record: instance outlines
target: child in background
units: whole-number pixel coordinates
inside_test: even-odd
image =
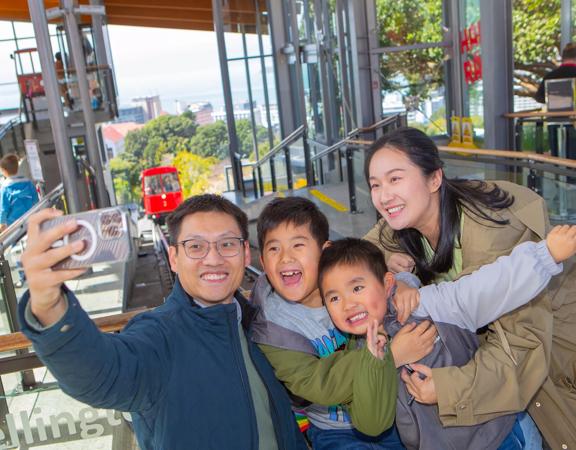
[[[6,228],[27,212],[32,206],[38,202],[38,195],[35,187],[31,180],[22,176],[17,175],[19,164],[18,157],[14,154],[9,154],[0,159],[0,171],[5,178],[0,189],[0,232]]]
[[[430,317],[438,329],[439,338],[432,351],[417,364],[408,365],[401,370],[402,379],[408,382],[399,384],[396,423],[403,443],[409,449],[432,450],[454,448],[471,449],[522,449],[523,437],[516,415],[503,416],[480,425],[444,428],[439,420],[437,406],[415,402],[410,393],[410,383],[428,383],[426,376],[430,367],[461,366],[471,358],[478,347],[476,330],[506,313],[528,302],[543,290],[553,275],[560,273],[562,269],[561,262],[576,254],[576,226],[563,226],[552,229],[546,240],[539,243],[529,242],[518,245],[509,256],[505,256],[456,281],[426,286],[419,289],[418,307],[413,311],[410,321],[418,321]],[[395,288],[394,276],[387,271],[382,252],[371,243],[358,239],[344,239],[335,242],[324,250],[319,263],[319,286],[327,308],[334,323],[341,331],[357,335],[367,335],[367,346],[378,358],[387,355],[385,338],[376,334],[377,325],[381,325],[392,338],[400,327],[391,300]],[[419,284],[413,275],[405,272],[397,275],[410,285]]]
[[[254,327],[253,341],[259,343],[273,366],[278,377],[290,387],[304,378],[311,380],[303,389],[305,400],[292,398],[299,406],[303,406],[310,423],[308,435],[314,449],[370,448],[403,449],[395,428],[382,432],[392,425],[395,412],[396,384],[395,364],[390,353],[381,363],[366,351],[351,353],[348,361],[338,366],[335,376],[355,372],[354,389],[351,382],[347,387],[335,390],[323,389],[329,382],[327,371],[333,367],[327,359],[347,344],[348,338],[335,327],[323,305],[317,284],[318,266],[322,249],[328,239],[329,228],[327,219],[310,200],[300,197],[276,198],[266,206],[258,219],[257,230],[262,263],[265,273],[257,282],[252,292],[252,301],[261,307],[261,313]],[[436,335],[434,328],[425,323],[416,328],[411,325],[399,332],[392,344],[393,352],[397,365],[417,361],[431,349]],[[382,402],[375,403],[370,393],[377,389],[384,391],[389,399],[388,403],[383,409],[388,420],[383,422],[378,419],[384,415],[370,414],[370,403],[382,408]],[[292,368],[292,360],[312,356],[306,370],[315,365],[319,371],[308,377],[304,376],[304,370]],[[341,404],[330,405],[334,399],[338,403],[347,402],[353,390],[356,398],[365,397],[367,401],[349,410]],[[374,430],[375,437],[367,436],[354,429],[350,414],[357,429]],[[315,364],[318,358],[326,359],[326,365]],[[355,411],[362,417],[355,418]]]

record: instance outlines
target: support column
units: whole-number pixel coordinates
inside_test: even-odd
[[[513,58],[512,35],[512,2],[499,0],[481,0],[480,5],[482,65],[482,72],[484,96],[484,124],[485,134],[484,147],[490,149],[512,149],[512,122],[502,115],[513,111]]]
[[[291,81],[291,72],[293,69],[293,63],[296,56],[294,47],[287,46],[288,42],[288,32],[289,24],[285,23],[286,18],[285,9],[287,6],[285,2],[277,0],[269,0],[267,5],[271,32],[277,97],[281,132],[282,137],[288,136],[297,128],[295,108],[295,98],[297,94],[293,89],[293,84]]]
[[[43,75],[43,80],[48,106],[48,110],[61,179],[63,183],[68,211],[72,213],[82,211],[76,183],[77,176],[70,141],[67,135],[67,131],[54,62],[44,4],[43,0],[28,0],[28,4],[36,38],[38,51]]]
[[[350,37],[352,61],[352,71],[356,117],[356,127],[363,127],[371,125],[382,117],[382,103],[380,78],[379,58],[377,54],[372,54],[369,50],[378,47],[376,16],[376,10],[374,1],[368,0],[362,1],[348,0],[347,4],[350,20]]]
[[[572,41],[572,16],[571,1],[575,0],[561,0],[561,38],[560,53],[566,45]]]
[[[69,39],[73,65],[76,72],[77,81],[84,120],[84,125],[86,136],[86,145],[89,162],[93,171],[96,188],[96,193],[97,207],[105,207],[110,205],[110,200],[106,188],[103,175],[103,169],[99,149],[99,145],[96,133],[94,115],[92,107],[83,47],[82,42],[74,9],[74,0],[62,0],[62,4],[65,21],[66,31]]]
[[[229,140],[229,152],[232,168],[235,190],[245,194],[240,156],[234,116],[231,88],[228,67],[227,54],[224,33],[224,26],[222,20],[223,15],[222,10],[221,0],[212,0],[214,28],[217,39],[219,58],[225,105],[227,127]]]

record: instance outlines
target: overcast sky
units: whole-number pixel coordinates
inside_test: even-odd
[[[176,111],[175,100],[181,100],[184,104],[196,101],[210,101],[216,110],[223,106],[222,87],[216,37],[213,32],[208,32],[120,26],[108,26],[108,28],[119,95],[120,106],[128,106],[132,98],[150,95],[161,95],[163,109],[172,113]],[[13,44],[0,45],[1,62],[0,67],[0,108],[16,107],[18,102],[13,63],[8,56],[13,50]],[[235,104],[247,100],[244,62],[236,61],[229,64],[230,75]],[[241,34],[226,34],[228,57],[240,57],[242,50]],[[250,60],[250,72],[254,80],[261,79],[261,69],[259,60]],[[254,96],[258,103],[262,104],[262,90],[261,83],[253,81]],[[18,32],[18,36],[32,34],[31,24],[20,23]],[[248,36],[248,46],[250,54],[254,54],[257,44],[254,36]],[[23,44],[30,47],[35,45],[32,40]],[[6,21],[0,25],[9,25]],[[265,51],[270,51],[267,45]],[[271,66],[266,69],[271,72]]]

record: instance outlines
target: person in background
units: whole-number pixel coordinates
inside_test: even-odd
[[[546,81],[553,79],[576,78],[576,43],[569,43],[564,48],[562,52],[562,62],[560,66],[547,73],[542,80],[534,97],[539,103],[546,103]],[[566,157],[570,159],[576,159],[576,131],[571,123],[565,119],[560,118],[556,118],[554,122],[561,122],[554,124],[549,124],[547,128],[548,132],[548,138],[551,154],[553,156],[558,156],[558,130],[560,126],[566,128]],[[568,181],[572,183],[576,182],[574,178],[570,177]]]
[[[576,78],[576,43],[569,43],[564,48],[562,52],[562,62],[560,66],[547,73],[543,78],[534,97],[537,102],[542,103],[546,103],[545,94],[546,93],[545,86],[545,82],[551,79]]]
[[[0,171],[5,178],[0,189],[0,233],[23,215],[38,202],[38,195],[35,187],[32,181],[25,177],[17,174],[19,165],[18,157],[14,154],[9,154],[0,159]]]

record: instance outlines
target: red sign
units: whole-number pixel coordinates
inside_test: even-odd
[[[464,74],[467,84],[472,84],[482,78],[482,62],[480,54],[480,38],[481,34],[480,29],[480,22],[478,21],[462,31],[460,44],[464,62],[463,63]]]
[[[473,50],[480,45],[480,21],[472,24],[461,32],[461,53],[463,54],[469,52]]]
[[[481,79],[482,75],[482,62],[480,54],[476,54],[470,59],[465,61],[463,65],[464,71],[465,79],[468,84],[472,84]]]

